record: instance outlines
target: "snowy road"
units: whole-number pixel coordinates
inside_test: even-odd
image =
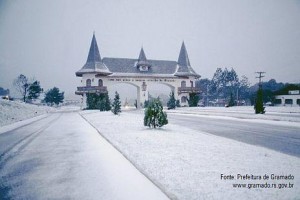
[[[158,188],[143,175],[127,160],[104,139],[99,134],[93,127],[89,124],[76,112],[63,112],[51,114],[47,117],[5,133],[0,134],[0,199],[169,199]]]
[[[252,121],[221,118],[217,118],[204,116],[200,116],[181,114],[175,114],[169,113],[168,116],[169,122],[174,123],[200,131],[232,139],[246,143],[260,146],[275,150],[284,153],[295,156],[300,157],[300,128],[286,125],[278,125],[263,123],[252,122]]]

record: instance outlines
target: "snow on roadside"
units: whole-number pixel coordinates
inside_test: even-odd
[[[193,114],[199,115],[210,116],[221,116],[238,118],[245,119],[251,119],[266,120],[279,121],[300,122],[300,107],[266,107],[266,113],[262,115],[263,114],[255,114],[254,111],[253,106],[234,106],[236,107],[231,107],[227,108],[223,107],[189,107],[177,108],[174,110],[168,110],[167,113]]]
[[[40,106],[18,102],[5,100],[1,99],[0,102],[0,127],[5,125],[12,124],[12,123],[27,119],[41,115],[53,110],[53,108],[48,107],[44,106]]]
[[[115,116],[110,112],[81,111],[81,114],[96,127],[101,133],[105,137],[120,151],[141,171],[165,191],[174,199],[287,199],[297,199],[300,195],[300,159],[295,157],[276,152],[265,148],[246,144],[186,128],[173,124],[169,124],[157,130],[153,130],[143,126],[143,114],[135,112],[124,112],[119,116]],[[293,174],[294,180],[221,180],[221,174],[238,176],[236,174],[249,175],[258,175],[262,176],[266,174],[288,175]],[[234,188],[233,184],[266,184],[277,184],[277,188],[254,188],[250,189],[244,188]],[[294,184],[294,188],[278,189],[278,184],[282,183],[287,184]]]

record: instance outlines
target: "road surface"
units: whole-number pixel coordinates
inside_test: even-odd
[[[108,199],[168,199],[166,195],[142,174],[127,160],[115,149],[88,123],[76,112],[63,112],[59,113],[53,113],[42,119],[8,132],[0,134],[0,199],[99,199],[103,200]]]
[[[294,127],[260,123],[243,120],[225,119],[227,118],[222,119],[212,118],[205,116],[199,116],[184,114],[180,114],[168,113],[169,123],[176,123],[176,124],[191,128],[195,130],[202,131],[219,136],[228,138],[250,144],[264,147],[287,154],[295,156],[300,157],[300,127]]]

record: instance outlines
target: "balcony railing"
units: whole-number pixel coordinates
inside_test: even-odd
[[[76,90],[75,94],[81,95],[85,93],[107,93],[107,87],[103,86],[102,87],[100,86],[86,86],[82,87],[77,87],[77,92]]]
[[[179,94],[184,93],[200,93],[201,90],[199,88],[195,87],[178,87],[178,92]]]

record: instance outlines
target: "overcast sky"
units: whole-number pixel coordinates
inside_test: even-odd
[[[211,78],[218,67],[233,67],[237,72],[239,76],[246,75],[252,84],[256,82],[254,71],[266,71],[266,80],[273,78],[280,82],[300,82],[300,0],[294,0],[163,0],[84,0],[80,1],[76,0],[0,0],[0,87],[12,88],[13,79],[22,73],[29,77],[34,77],[41,82],[43,88],[47,89],[57,86],[68,95],[73,94],[79,84],[80,78],[75,76],[75,72],[85,64],[93,32],[95,31],[101,57],[112,57],[137,58],[142,45],[148,59],[173,60],[177,61],[181,44],[184,39],[192,67],[204,78]]]

